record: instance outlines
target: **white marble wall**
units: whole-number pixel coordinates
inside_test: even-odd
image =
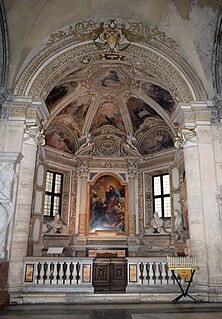
[[[196,113],[195,115],[196,125],[195,129],[196,137],[192,141],[186,140],[183,148],[184,152],[185,167],[187,184],[187,197],[188,213],[190,236],[191,254],[199,259],[200,270],[196,275],[196,281],[200,290],[204,291],[208,291],[210,300],[217,301],[222,290],[222,281],[221,277],[222,271],[221,257],[222,253],[222,226],[218,198],[219,191],[218,187],[221,180],[221,157],[220,132],[220,124],[216,128],[211,126],[206,119],[206,109],[203,108],[202,117]],[[197,121],[198,116],[202,121]]]

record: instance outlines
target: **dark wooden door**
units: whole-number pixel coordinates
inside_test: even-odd
[[[127,262],[125,258],[97,258],[94,260],[93,271],[93,282],[94,290],[95,292],[100,291],[124,291],[126,290],[127,280]]]

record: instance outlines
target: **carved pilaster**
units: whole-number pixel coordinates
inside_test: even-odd
[[[146,173],[144,173],[144,177],[145,187],[144,191],[145,193],[145,227],[149,227],[151,219],[152,219],[153,215],[153,204],[152,187],[152,178],[150,174]]]
[[[87,215],[85,214],[80,214],[79,217],[79,234],[82,235],[86,235],[86,231]]]
[[[13,214],[12,195],[12,190],[13,180],[15,172],[15,165],[21,161],[22,155],[13,153],[0,153],[0,259],[5,258],[6,231]]]
[[[129,234],[135,234],[136,230],[135,214],[134,216],[134,214],[130,214],[128,215],[129,223]]]
[[[216,95],[213,99],[213,100],[208,103],[208,108],[210,109],[211,113],[211,122],[213,125],[219,123],[222,118],[222,95]]]

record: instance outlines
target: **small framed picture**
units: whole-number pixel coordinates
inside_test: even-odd
[[[83,267],[83,278],[82,282],[85,283],[90,283],[91,281],[91,265],[89,264],[84,264]]]
[[[129,267],[129,282],[137,282],[137,264],[130,264]]]
[[[34,266],[34,264],[26,264],[25,273],[25,282],[33,282]]]

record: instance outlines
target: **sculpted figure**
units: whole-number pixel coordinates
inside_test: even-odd
[[[69,229],[67,225],[66,226],[62,220],[61,221],[60,215],[59,213],[55,214],[55,215],[53,220],[47,224],[48,231],[45,233],[50,232],[51,232],[55,234],[64,234],[68,235],[69,231]]]
[[[178,240],[182,240],[182,233],[184,229],[183,226],[183,221],[182,214],[177,208],[174,213],[175,219],[174,224],[176,236],[177,241]]]
[[[7,189],[0,189],[0,258],[3,257],[3,253],[5,241],[6,229],[12,216],[13,212],[13,208],[11,200],[10,193]]]
[[[166,233],[166,230],[164,228],[164,222],[162,218],[160,218],[158,212],[154,212],[153,217],[150,222],[151,227],[154,229],[154,233]]]
[[[177,208],[174,213],[175,217],[175,230],[179,233],[183,231],[183,224],[182,215],[181,213]]]

